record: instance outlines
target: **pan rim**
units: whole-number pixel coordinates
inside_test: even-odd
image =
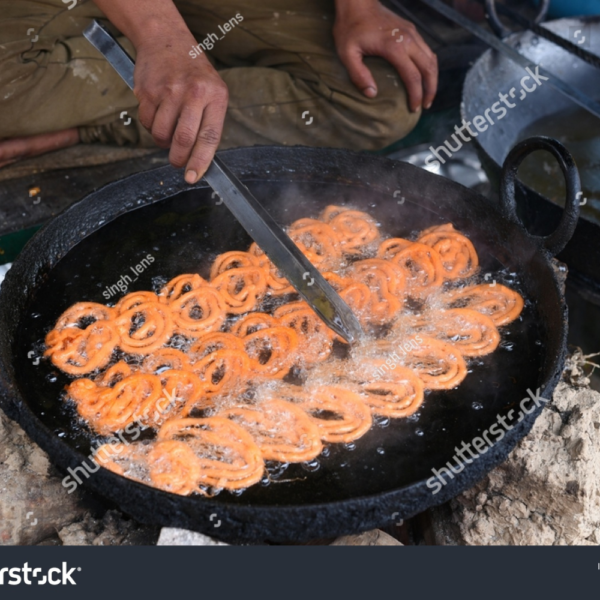
[[[366,516],[354,515],[348,522],[348,527],[335,530],[347,533],[391,522],[390,516],[395,502],[402,496],[413,496],[409,504],[420,507],[412,515],[409,508],[401,518],[406,518],[423,510],[422,495],[432,496],[423,479],[390,491],[329,502],[280,506],[274,505],[245,505],[228,503],[198,496],[185,498],[128,480],[102,468],[85,481],[85,485],[106,496],[105,482],[117,489],[125,482],[140,493],[161,498],[165,504],[204,505],[206,515],[211,511],[231,507],[241,515],[251,516],[257,511],[270,513],[270,523],[275,524],[284,516],[300,516],[304,525],[299,535],[294,533],[293,540],[315,538],[315,522],[323,532],[322,521],[342,507],[350,513],[368,512]],[[8,416],[19,423],[31,438],[45,451],[53,455],[52,462],[65,469],[79,465],[88,458],[65,442],[58,440],[58,446],[64,446],[64,452],[54,453],[57,437],[35,414],[20,394],[12,365],[6,365],[4,356],[0,354],[0,396],[1,404]],[[18,258],[7,276],[8,284],[0,287],[0,324],[5,321],[6,313],[3,309],[7,289],[18,283],[16,279],[29,259],[38,265],[38,278],[43,277],[43,271],[49,272],[63,257],[55,255],[47,264],[41,265],[36,259],[47,235],[60,230],[59,226],[67,214],[77,210],[128,181],[141,180],[149,174],[164,176],[163,180],[175,185],[180,178],[180,173],[167,166],[131,176],[103,187],[69,207],[36,234]],[[486,461],[493,467],[502,462],[516,444],[531,428],[542,407],[529,415],[505,437],[510,443],[498,446]],[[440,504],[461,491],[486,474],[474,473],[466,470],[451,481],[429,506]],[[561,326],[562,352],[552,357],[544,369],[550,373],[543,390],[545,397],[549,390],[553,390],[560,378],[566,350],[566,332],[563,322]],[[362,155],[342,150],[334,149],[328,152],[341,156],[358,156],[365,162],[386,163],[393,169],[421,172],[418,167],[378,157]],[[552,266],[548,257],[518,225],[510,224],[541,256],[544,266],[552,273]],[[236,532],[215,531],[208,519],[204,525],[189,528],[211,532],[216,539],[236,539]],[[191,188],[179,183],[179,189],[168,195],[148,196],[144,206],[170,197]],[[557,280],[553,276],[555,293],[562,310],[562,314],[566,316],[566,305]],[[275,151],[282,154],[296,152],[304,147],[275,147]],[[428,177],[438,178],[473,195],[472,191],[437,175],[427,173]],[[268,539],[272,541],[289,541],[290,537],[283,532],[281,536],[272,533]],[[186,523],[185,514],[173,516],[173,523]],[[226,158],[246,149],[235,149],[220,153]],[[122,210],[100,226],[104,225],[130,211]],[[237,538],[243,541],[253,541],[241,531]],[[369,506],[375,498],[380,503],[376,509]],[[486,206],[500,218],[500,214],[493,206]],[[262,146],[257,152],[267,149],[272,152],[274,147]],[[204,188],[208,186],[201,185],[192,187]],[[366,188],[376,188],[366,183]],[[90,229],[88,236],[97,229]]]

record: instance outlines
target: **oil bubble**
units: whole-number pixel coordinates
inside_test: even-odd
[[[318,460],[314,459],[316,460],[307,461],[302,463],[302,468],[307,471],[311,472],[315,472],[316,471],[320,468],[320,464]]]

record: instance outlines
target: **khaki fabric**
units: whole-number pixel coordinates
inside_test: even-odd
[[[376,99],[367,99],[354,87],[336,54],[332,32],[334,17],[333,0],[261,0],[260,4],[246,0],[175,0],[176,5],[199,43],[211,38],[205,49],[229,88],[230,99],[221,148],[258,144],[327,146],[369,150],[381,148],[405,136],[416,124],[420,115],[409,112],[404,86],[394,69],[383,59],[372,57],[365,59],[377,81],[379,93]],[[0,138],[8,138],[78,127],[82,141],[153,146],[152,138],[137,120],[137,100],[131,91],[97,51],[81,35],[92,18],[106,19],[91,0],[85,0],[74,6],[71,0],[0,0]],[[119,42],[135,57],[134,49],[126,38],[120,37]],[[119,116],[124,110],[133,120],[127,127]],[[195,60],[189,54],[181,60]]]

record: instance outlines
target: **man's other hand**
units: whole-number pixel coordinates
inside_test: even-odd
[[[381,5],[378,0],[336,0],[336,18],[333,31],[338,55],[346,68],[353,83],[369,98],[374,98],[377,94],[377,87],[372,74],[363,61],[363,56],[380,56],[390,62],[397,71],[405,85],[408,93],[410,110],[416,111],[423,107],[427,109],[431,106],[437,90],[438,76],[437,58],[416,30],[415,26]]]

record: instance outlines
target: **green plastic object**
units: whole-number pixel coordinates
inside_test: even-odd
[[[449,123],[455,124],[460,124],[460,113],[457,107],[452,107],[431,113],[427,113],[422,116],[417,125],[410,134],[385,148],[371,153],[378,155],[387,155],[402,149],[409,148],[427,143],[432,143],[439,137],[440,131],[453,130]]]
[[[0,264],[12,263],[26,244],[40,228],[42,226],[36,226],[28,229],[0,236]]]

